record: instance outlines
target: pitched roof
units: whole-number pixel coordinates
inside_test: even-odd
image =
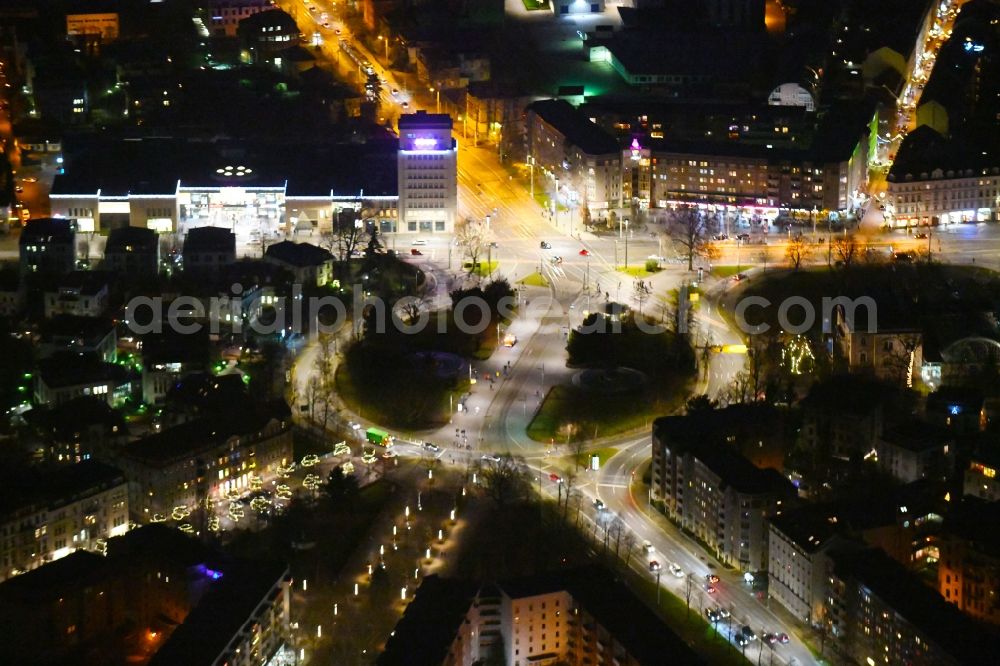
[[[282,241],[267,247],[265,257],[286,264],[297,267],[317,266],[331,260],[333,256],[328,250],[308,243],[296,243],[292,241]]]

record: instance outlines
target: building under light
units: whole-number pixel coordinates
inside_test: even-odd
[[[452,120],[448,114],[429,114],[420,110],[413,114],[403,114],[399,120],[398,180],[400,231],[411,233],[453,233],[457,204],[457,145],[452,136]]]

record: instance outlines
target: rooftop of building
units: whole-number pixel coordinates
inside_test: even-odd
[[[158,247],[159,239],[156,231],[142,227],[127,226],[111,229],[105,247],[105,253],[110,252],[155,252]]]
[[[57,218],[36,218],[28,221],[21,232],[19,243],[22,247],[28,244],[54,242],[72,243],[75,238],[75,228],[72,220]]]
[[[989,502],[979,498],[970,496],[962,496],[951,508],[945,517],[944,528],[945,535],[967,541],[979,552],[1000,559],[1000,530],[992,529],[983,529],[985,525],[1000,525],[1000,502]]]
[[[99,317],[92,317],[62,314],[43,321],[40,325],[40,335],[42,342],[53,342],[70,338],[82,340],[86,344],[96,344],[106,338],[114,329],[114,323],[109,318]]]
[[[120,382],[127,378],[127,370],[121,366],[103,361],[96,353],[59,352],[38,362],[38,375],[45,385],[52,389],[88,384],[104,381]]]
[[[737,40],[723,31],[703,30],[661,30],[654,32],[641,30],[618,33],[609,39],[593,43],[591,48],[604,46],[631,75],[673,75],[748,82],[759,74],[766,37],[742,33]]]
[[[920,634],[961,663],[974,664],[982,663],[982,654],[988,654],[989,644],[996,643],[992,633],[965,615],[953,604],[946,602],[944,598],[879,548],[853,551],[831,551],[835,572],[838,577],[856,581],[869,593],[876,596],[913,626]]]
[[[91,494],[94,489],[126,484],[126,480],[118,469],[93,460],[86,460],[75,464],[52,469],[7,467],[0,474],[3,481],[0,485],[0,516],[6,516],[22,508],[36,505],[54,508]]]
[[[594,617],[639,663],[648,664],[660,663],[665,655],[671,655],[671,664],[690,665],[705,663],[683,641],[667,627],[618,580],[605,569],[598,567],[553,572],[529,577],[506,580],[484,586],[470,581],[442,578],[436,575],[425,578],[376,662],[380,666],[421,666],[442,663],[462,621],[477,593],[483,596],[495,593],[495,586],[514,599],[562,591],[568,592],[575,602]]]
[[[395,196],[398,192],[396,155],[397,141],[390,139],[375,140],[364,143],[329,143],[320,141],[307,144],[285,143],[276,146],[263,141],[228,142],[202,141],[194,139],[153,137],[97,141],[84,136],[67,142],[65,173],[56,176],[52,191],[56,196],[63,195],[113,196],[174,195],[179,188],[206,187],[284,188],[286,196],[357,196],[363,191],[368,196]]]
[[[773,525],[806,552],[814,552],[831,542],[834,537],[856,535],[867,530],[896,525],[908,519],[914,520],[942,510],[940,506],[944,492],[933,482],[922,480],[905,485],[890,487],[874,487],[845,498],[825,502],[805,504],[783,512],[769,519]]]
[[[831,414],[850,414],[858,416],[867,416],[877,412],[895,391],[888,385],[860,375],[838,374],[813,385],[801,403],[804,409],[816,409]]]
[[[774,493],[780,495],[794,495],[794,487],[779,471],[770,468],[762,469],[757,467],[741,454],[728,440],[735,428],[741,430],[754,427],[753,419],[761,416],[760,412],[727,409],[701,412],[680,416],[669,416],[656,419],[653,424],[654,441],[670,446],[672,450],[689,453],[719,476],[723,483],[741,492],[753,494]],[[762,418],[760,424],[773,423]]]
[[[240,34],[251,31],[260,32],[268,31],[273,32],[277,30],[282,31],[293,31],[297,34],[299,30],[294,18],[286,12],[277,8],[275,8],[256,13],[240,21]]]
[[[187,233],[184,240],[183,252],[235,252],[236,238],[235,233],[225,228],[209,226],[191,228]]]
[[[954,443],[955,439],[954,433],[940,425],[916,420],[906,420],[886,429],[880,438],[886,442],[907,450],[917,452],[938,449],[947,444]]]
[[[112,274],[102,271],[88,271],[76,270],[61,276],[54,282],[52,291],[63,290],[79,291],[83,295],[92,296],[96,295],[107,288],[112,278]]]
[[[581,111],[562,99],[549,99],[535,102],[528,106],[528,110],[533,112],[565,137],[567,141],[589,155],[605,155],[619,152],[622,148],[617,140],[593,122]]]
[[[182,664],[211,664],[222,655],[263,601],[276,601],[271,595],[275,587],[291,579],[287,564],[270,561],[231,560],[221,565],[217,572],[220,576],[185,619],[173,632],[149,662],[149,666],[176,666]]]
[[[428,113],[423,110],[419,110],[413,113],[403,114],[399,117],[398,126],[401,131],[405,129],[451,129],[453,125],[450,115],[437,113]]]
[[[333,256],[328,250],[309,243],[298,243],[291,241],[282,241],[268,246],[265,253],[266,258],[278,261],[292,266],[299,267],[317,266],[332,260]]]
[[[286,404],[249,405],[244,404],[232,405],[229,410],[205,416],[168,428],[160,433],[148,436],[130,444],[122,451],[126,457],[151,466],[163,466],[188,457],[198,452],[213,449],[233,437],[243,437],[256,435],[272,420],[285,421],[290,415]]]
[[[49,408],[37,407],[29,411],[26,416],[27,420],[42,432],[59,440],[72,440],[80,436],[82,430],[95,426],[100,426],[110,433],[117,427],[117,432],[124,435],[127,431],[124,417],[121,413],[109,406],[105,400],[94,396],[83,396]]]

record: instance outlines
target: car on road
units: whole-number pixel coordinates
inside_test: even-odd
[[[590,251],[586,249],[582,249],[578,252],[580,256],[590,256]]]
[[[731,613],[730,611],[724,608],[720,607],[718,610],[722,618],[726,618],[730,617]]]
[[[923,240],[928,238],[928,234],[923,232],[919,233],[914,234],[914,238]]]
[[[559,265],[563,263],[563,261],[562,257],[558,256],[553,256],[555,257],[550,258],[550,263],[554,265]]]
[[[599,499],[595,499],[593,503],[594,508],[598,510],[598,511],[602,511],[605,510],[606,506],[604,502],[603,501]]]
[[[382,458],[387,459],[395,458],[398,454],[392,449],[388,449],[382,454]]]
[[[324,21],[323,26],[325,29],[329,29],[331,28],[331,24],[329,22],[325,22]]]
[[[778,636],[772,633],[765,633],[762,638],[764,642],[768,645],[775,645],[778,641]]]
[[[406,109],[409,108],[409,102],[405,101],[404,100],[401,104],[402,108]]]
[[[356,431],[361,429],[361,425],[360,424],[356,422],[351,421],[349,422],[348,423],[348,427],[352,430]]]
[[[552,247],[551,243],[550,243],[546,241],[541,241],[540,244],[540,249],[551,249]]]
[[[561,477],[557,474],[552,472],[549,476],[550,481],[557,483],[559,483],[562,481]]]
[[[394,96],[398,95],[399,91],[398,89],[394,88],[392,88],[390,92],[391,95]]]
[[[492,241],[491,243],[490,241],[489,247],[494,249],[498,248],[498,244],[496,241]]]
[[[26,178],[22,178],[22,182],[25,183],[33,183],[37,182],[37,178],[33,177],[24,177]]]
[[[718,589],[713,585],[706,585],[705,589],[707,593],[711,595],[717,593]]]
[[[426,441],[423,445],[425,449],[436,453],[441,451],[441,448],[437,445]]]
[[[735,282],[739,282],[743,281],[747,279],[747,275],[744,273],[740,273],[733,276],[732,279]]]
[[[709,608],[705,608],[705,613],[707,618],[710,623],[714,623],[719,621],[722,619],[717,610]]]
[[[647,257],[650,260],[656,261],[660,263],[665,263],[668,261],[667,260],[664,256],[652,254]]]
[[[669,568],[670,572],[674,577],[679,578],[684,578],[685,574],[681,567],[677,563],[672,563]]]
[[[648,540],[643,542],[642,546],[643,552],[647,553],[652,553],[655,549],[653,545]]]
[[[422,256],[423,254],[421,251],[415,248],[411,248],[410,253],[411,255],[418,256]]]
[[[661,567],[660,563],[654,559],[649,562],[649,570],[652,572],[656,572],[660,571]]]
[[[893,259],[895,262],[906,263],[914,261],[916,257],[914,252],[910,251],[902,251],[893,253]]]
[[[482,456],[482,460],[492,462],[500,462],[501,458],[500,454],[493,453],[495,454],[485,454]]]
[[[787,633],[782,632],[777,635],[777,639],[779,643],[783,644],[787,644],[791,641]]]
[[[718,234],[713,236],[713,240],[718,241],[724,241],[729,239],[729,236],[725,234]]]
[[[707,575],[706,576],[706,581],[710,584],[715,584],[719,583],[720,580],[718,576],[714,574],[709,574]]]
[[[740,241],[746,242],[750,240],[750,234],[747,233],[737,234],[736,239]]]
[[[15,192],[18,193],[23,193],[24,189],[22,186],[19,185],[15,187]]]
[[[342,33],[341,29],[337,28],[335,31],[336,36],[337,35],[341,35]]]
[[[511,333],[507,333],[503,339],[503,347],[511,348],[516,345],[517,341],[517,337]]]
[[[746,625],[741,628],[740,633],[748,642],[758,639],[755,633],[748,625]]]
[[[425,239],[416,239],[411,242],[411,245],[416,246],[426,246],[429,242]]]
[[[749,644],[750,641],[742,634],[737,634],[734,638],[734,642],[740,647],[744,647]]]

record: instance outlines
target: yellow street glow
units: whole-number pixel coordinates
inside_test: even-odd
[[[722,345],[722,353],[729,354],[746,354],[748,350],[746,344],[731,344],[727,345]]]

